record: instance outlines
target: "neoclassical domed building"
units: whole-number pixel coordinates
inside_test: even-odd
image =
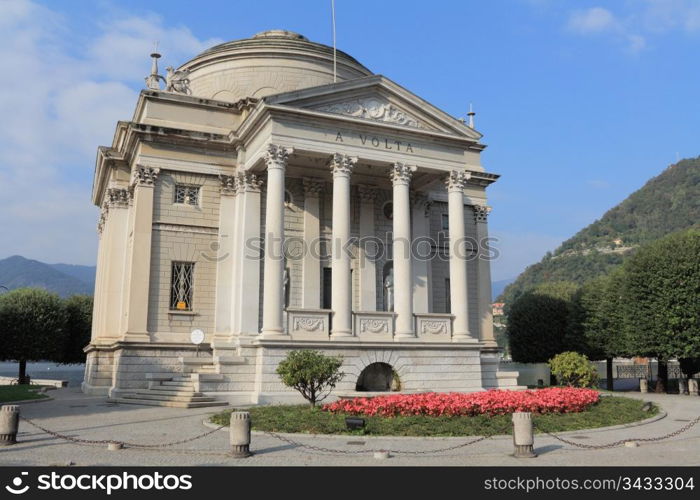
[[[450,116],[382,75],[375,74],[350,56],[291,32],[275,30],[212,47],[163,78],[157,72],[157,54],[131,121],[118,123],[112,146],[98,148],[92,198],[100,208],[98,265],[92,339],[88,347],[83,391],[125,402],[188,406],[296,400],[299,396],[281,384],[274,369],[290,350],[312,348],[343,357],[344,376],[334,395],[364,391],[470,391],[516,385],[517,372],[498,372],[499,354],[492,327],[486,188],[499,177],[481,167],[482,135],[469,124]]]

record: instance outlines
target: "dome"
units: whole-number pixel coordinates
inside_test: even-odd
[[[326,84],[333,83],[333,47],[310,41],[303,35],[285,30],[269,30],[258,33],[251,38],[226,42],[208,49],[180,67],[189,71],[190,86],[193,96],[232,102],[249,97],[262,97],[273,94]],[[337,50],[337,80],[342,81],[372,75],[371,71],[347,54]]]

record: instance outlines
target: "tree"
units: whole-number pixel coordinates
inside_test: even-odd
[[[584,351],[591,360],[606,360],[606,369],[607,389],[613,391],[613,357],[627,354],[626,345],[624,311],[622,298],[624,274],[621,268],[617,268],[607,275],[592,280],[586,283],[575,296],[574,303],[574,322],[581,336],[584,346]]]
[[[669,235],[662,239],[640,248],[624,265],[625,279],[624,294],[626,319],[629,332],[632,354],[657,357],[659,364],[659,376],[656,389],[658,393],[665,390],[667,379],[666,361],[673,358],[700,358],[700,230],[689,230]]]
[[[30,288],[22,288],[0,295],[0,332],[2,347],[0,354],[0,359],[19,361],[18,383],[22,384],[27,383],[26,366],[26,361],[55,360],[59,359],[63,348],[63,330],[65,323],[65,312],[62,301],[56,294],[50,293],[42,289]]]
[[[85,361],[85,355],[82,349],[91,341],[91,333],[93,302],[93,297],[86,295],[73,295],[64,301],[66,317],[66,322],[64,336],[63,349],[59,361],[66,364],[81,363]]]
[[[555,355],[568,350],[575,350],[577,342],[572,333],[572,298],[578,288],[575,284],[568,282],[553,282],[524,293],[509,306],[507,332],[512,357],[514,361],[529,363],[547,362]]]
[[[325,356],[321,352],[313,350],[296,350],[288,353],[287,357],[279,364],[276,371],[285,385],[293,388],[300,392],[304,398],[308,400],[312,407],[327,396],[344,375],[340,370],[342,363],[342,358],[338,357]]]

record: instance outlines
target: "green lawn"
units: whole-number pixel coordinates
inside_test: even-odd
[[[387,418],[383,417],[365,417],[366,425],[363,431],[347,431],[345,423],[345,415],[338,415],[304,406],[262,406],[245,409],[251,413],[252,429],[262,431],[317,434],[382,435],[409,436],[477,436],[493,434],[511,434],[511,415],[491,417],[486,416],[464,417],[425,417],[419,416]],[[630,423],[648,418],[658,413],[658,408],[654,406],[648,411],[642,411],[643,401],[621,397],[604,397],[586,412],[563,414],[535,415],[534,420],[537,426],[551,432],[568,431]],[[218,424],[228,424],[231,410],[210,417],[212,422]]]
[[[46,394],[40,394],[37,392],[41,386],[37,385],[4,385],[0,387],[0,403],[7,403],[15,401],[41,399],[48,397]]]

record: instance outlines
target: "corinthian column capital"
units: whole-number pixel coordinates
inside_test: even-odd
[[[133,173],[132,186],[154,186],[161,169],[148,167],[141,166],[137,166]]]
[[[305,177],[303,180],[303,185],[305,196],[310,197],[318,197],[323,190],[325,186],[325,182],[321,179],[317,178]]]
[[[448,191],[463,191],[466,186],[466,182],[470,179],[471,173],[455,170],[451,171],[445,179],[445,183],[447,187]]]
[[[236,176],[219,175],[220,185],[220,189],[221,195],[230,196],[236,196],[239,184]]]
[[[354,167],[358,160],[358,157],[351,157],[347,155],[338,153],[334,153],[331,157],[329,163],[329,167],[332,172],[334,177],[340,175],[349,177],[351,174]]]
[[[258,193],[261,191],[263,180],[259,178],[256,174],[248,172],[242,172],[237,174],[236,179],[236,189],[238,193],[249,192],[253,192]]]
[[[274,144],[269,144],[265,154],[265,161],[268,169],[272,169],[276,168],[284,170],[286,166],[289,155],[293,153],[293,148]]]
[[[389,171],[389,175],[394,185],[399,184],[404,184],[408,185],[414,172],[416,171],[416,167],[407,165],[403,163],[398,162],[393,164]]]
[[[491,207],[484,205],[473,205],[472,207],[474,215],[474,219],[476,223],[487,223],[487,218],[490,213],[492,209]]]
[[[127,189],[119,188],[109,188],[107,191],[106,202],[109,207],[125,208],[129,206],[130,194]]]

